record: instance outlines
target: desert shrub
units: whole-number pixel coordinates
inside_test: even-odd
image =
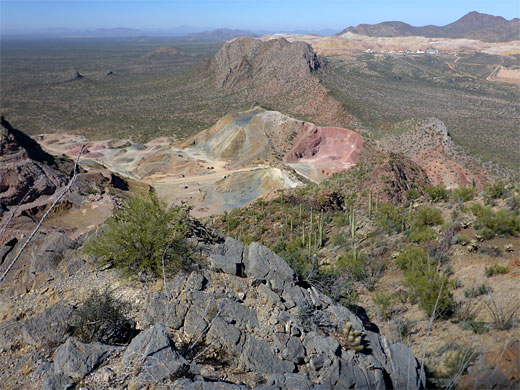
[[[467,369],[476,358],[478,354],[476,350],[470,345],[463,346],[456,343],[450,343],[438,351],[444,355],[444,360],[443,364],[446,369],[443,376],[447,378],[456,378],[461,375],[467,373]]]
[[[166,270],[170,273],[177,271],[182,265],[183,259],[189,255],[189,249],[185,241],[188,227],[187,223],[189,210],[183,207],[172,207],[167,209],[154,193],[131,198],[121,210],[117,210],[111,218],[109,218],[98,234],[86,243],[84,250],[94,256],[100,261],[106,263],[110,262],[116,267],[121,269],[129,276],[143,271],[149,273],[160,275],[162,271],[162,260],[164,254]]]
[[[517,314],[520,310],[520,304],[515,297],[511,297],[499,299],[492,294],[489,294],[488,299],[484,301],[484,305],[492,320],[492,325],[495,329],[504,330],[512,329],[518,319]]]
[[[467,236],[463,234],[456,234],[458,235],[454,236],[453,243],[455,244],[459,244],[463,246],[467,245],[470,241],[470,238]]]
[[[415,214],[412,222],[412,226],[416,228],[422,228],[428,226],[434,226],[443,224],[443,219],[441,215],[441,211],[439,209],[432,207],[420,207]]]
[[[377,291],[372,297],[373,302],[377,306],[379,314],[383,320],[389,320],[392,316],[395,310],[395,307],[398,301],[396,295],[390,292],[382,291]]]
[[[305,281],[314,286],[323,293],[332,299],[342,304],[346,307],[350,309],[356,310],[356,306],[358,302],[359,298],[354,279],[350,273],[337,270],[324,269],[320,269],[310,273]]]
[[[495,212],[494,210],[479,203],[472,205],[471,210],[477,218],[475,225],[479,235],[484,239],[489,239],[501,235],[508,236],[517,234],[520,230],[520,219],[517,213],[501,209]]]
[[[426,227],[418,228],[412,227],[408,235],[409,240],[414,243],[421,243],[429,241],[435,239],[437,236],[436,232],[430,227]]]
[[[485,275],[488,277],[492,277],[496,275],[504,274],[508,274],[509,270],[507,266],[501,266],[496,263],[493,265],[485,268]]]
[[[350,252],[338,258],[336,265],[338,272],[342,273],[346,272],[353,276],[355,280],[362,283],[368,290],[372,291],[377,283],[384,273],[385,267],[384,263],[372,256],[369,256],[362,252],[354,254],[354,252]]]
[[[403,224],[405,217],[404,213],[402,209],[389,203],[385,203],[380,205],[376,215],[376,223],[389,234],[393,233],[397,233],[401,232],[403,228]]]
[[[427,255],[426,251],[421,248],[409,246],[396,258],[396,262],[400,269],[404,271],[405,283],[419,303],[419,307],[428,315],[432,315],[437,301],[438,301],[435,313],[436,318],[447,317],[452,314],[454,305],[453,296],[451,290],[451,286],[447,279],[446,273],[438,271],[436,262]]]
[[[348,244],[349,240],[348,236],[340,231],[341,232],[339,232],[333,236],[332,241],[333,245],[338,246],[345,246]]]
[[[399,268],[404,271],[411,268],[416,264],[420,264],[420,265],[424,264],[427,260],[427,254],[425,250],[419,247],[412,246],[408,246],[399,254],[395,260],[396,263]]]
[[[412,201],[418,199],[421,195],[421,194],[418,189],[414,188],[413,188],[406,190],[405,195],[408,200]]]
[[[480,296],[485,295],[491,292],[491,288],[486,285],[486,284],[482,283],[482,284],[476,287],[473,287],[469,289],[464,290],[464,296],[467,298],[474,298]]]
[[[274,252],[284,259],[291,267],[300,279],[305,279],[311,270],[312,266],[300,250],[300,239],[295,239],[290,241],[280,241],[272,248]]]
[[[520,209],[520,197],[514,195],[505,199],[505,205],[511,210],[516,210]]]
[[[399,319],[395,321],[391,328],[392,332],[397,340],[401,341],[409,337],[414,331],[416,323],[412,320],[399,318]]]
[[[440,210],[432,207],[420,207],[415,214],[412,221],[411,228],[408,234],[410,241],[417,243],[425,242],[436,238],[437,235],[432,226],[441,225],[443,221]]]
[[[458,202],[466,202],[472,200],[474,196],[474,189],[465,187],[461,187],[451,191],[451,195],[450,195],[452,199]]]
[[[436,186],[429,186],[425,187],[425,191],[429,196],[432,201],[432,202],[436,203],[442,201],[448,200],[449,194],[448,190],[442,185],[438,185]]]
[[[492,199],[498,199],[503,197],[507,192],[505,187],[505,183],[502,181],[497,181],[497,182],[485,186],[484,190],[485,194],[486,197]]]
[[[129,310],[129,305],[114,297],[107,289],[102,292],[93,291],[90,295],[79,307],[75,313],[75,320],[73,326],[73,335],[81,341],[85,343],[98,342],[111,345],[115,345],[126,344],[136,335],[135,322],[127,318],[124,313]]]

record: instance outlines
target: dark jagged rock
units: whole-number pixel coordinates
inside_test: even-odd
[[[43,195],[52,195],[56,189],[67,182],[67,176],[58,170],[55,159],[50,155],[43,151],[37,142],[22,132],[13,128],[2,115],[0,122],[0,208],[17,204],[25,197],[24,203],[30,202]]]

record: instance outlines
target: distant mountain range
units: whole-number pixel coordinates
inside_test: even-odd
[[[520,19],[516,18],[509,21],[502,17],[485,14],[473,11],[454,22],[444,26],[426,25],[428,26],[418,27],[399,21],[390,21],[371,25],[367,24],[363,24],[353,27],[348,27],[338,34],[339,35],[349,32],[357,34],[377,37],[421,36],[435,38],[468,38],[491,42],[504,42],[514,40],[520,40]]]
[[[259,35],[251,31],[235,29],[222,28],[209,31],[197,32],[186,35],[184,38],[195,41],[225,41],[241,36],[254,37],[258,37]]]

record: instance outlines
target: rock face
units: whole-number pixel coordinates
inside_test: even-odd
[[[2,117],[0,125],[0,211],[8,206],[17,204],[25,197],[24,202],[30,202],[42,195],[51,195],[60,186],[66,183],[67,176],[58,171],[53,157],[42,150],[38,143],[20,131],[15,129]]]
[[[285,261],[265,247],[257,243],[246,245],[227,237],[224,243],[212,245],[199,244],[199,250],[207,254],[209,270],[184,276],[178,275],[168,286],[170,297],[169,305],[165,293],[159,292],[145,304],[141,324],[146,327],[157,321],[164,321],[167,305],[169,314],[167,322],[176,339],[184,339],[187,345],[199,344],[214,347],[214,360],[228,363],[220,373],[211,372],[206,363],[197,361],[196,377],[192,379],[181,378],[172,384],[173,388],[211,388],[206,380],[217,381],[222,388],[253,388],[284,389],[411,388],[423,387],[424,378],[420,379],[418,363],[409,348],[402,344],[391,344],[380,334],[368,330],[357,316],[311,287],[300,286],[294,273]],[[362,350],[358,351],[341,336],[347,322],[363,334]],[[301,307],[312,307],[311,314],[304,314]],[[248,385],[242,387],[221,383],[224,381]],[[156,332],[157,324],[146,332]]]
[[[248,85],[275,80],[279,82],[293,82],[298,80],[325,65],[325,61],[317,56],[309,44],[302,42],[290,42],[283,38],[266,41],[245,37],[240,37],[225,44],[208,64],[209,69],[214,73],[217,86],[227,88],[243,87]]]
[[[260,104],[268,105],[289,114],[307,115],[312,121],[339,126],[347,126],[354,122],[354,118],[346,112],[342,104],[334,98],[317,77],[317,71],[328,68],[325,59],[317,55],[309,44],[301,41],[290,42],[284,38],[276,38],[267,40],[241,37],[236,39],[226,42],[213,58],[205,63],[201,69],[203,75],[218,89],[224,90],[225,93],[235,93],[240,95],[239,99],[247,101],[255,101]]]
[[[476,184],[477,189],[481,189],[486,180],[486,173],[477,160],[452,140],[443,122],[434,118],[429,118],[418,124],[413,125],[407,130],[398,135],[385,137],[381,141],[381,146],[389,151],[402,154],[418,164],[426,173],[433,184],[443,184],[448,188],[469,187]]]
[[[203,265],[197,270],[178,274],[166,283],[166,291],[144,292],[145,299],[136,306],[136,318],[142,330],[128,346],[114,347],[98,343],[84,344],[60,330],[47,341],[44,334],[58,322],[67,328],[73,316],[73,307],[58,302],[40,314],[19,321],[11,320],[0,327],[0,349],[10,355],[13,346],[27,344],[36,348],[31,356],[35,368],[32,373],[34,387],[25,388],[63,389],[74,388],[78,383],[87,388],[159,388],[182,389],[258,389],[271,390],[294,389],[302,390],[424,388],[424,377],[420,375],[419,365],[411,350],[403,344],[391,344],[379,333],[374,325],[364,322],[353,313],[310,286],[299,284],[295,274],[285,261],[267,248],[257,243],[245,245],[231,238],[209,244],[192,239],[193,246],[199,253]],[[55,352],[41,356],[41,344],[58,346]],[[360,341],[354,342],[344,335],[352,329],[360,333]]]

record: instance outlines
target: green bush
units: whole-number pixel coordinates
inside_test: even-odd
[[[376,215],[376,223],[389,234],[396,232],[397,233],[401,232],[403,228],[403,223],[405,219],[405,215],[402,209],[393,205],[388,203],[385,203],[380,205]]]
[[[492,277],[496,275],[504,274],[508,274],[509,270],[507,266],[501,266],[496,263],[492,266],[488,267],[485,268],[485,273],[487,277]]]
[[[362,252],[355,254],[352,251],[338,258],[336,265],[338,272],[342,273],[346,272],[353,276],[354,280],[362,283],[368,290],[372,291],[377,283],[384,273],[385,267],[384,263],[371,256],[369,256]]]
[[[300,249],[301,239],[295,239],[290,241],[280,241],[272,248],[274,252],[284,259],[291,267],[300,279],[305,279],[308,275],[312,268],[312,266]]]
[[[403,250],[397,257],[395,261],[398,267],[403,271],[405,271],[411,268],[416,264],[420,264],[421,265],[425,263],[427,259],[427,254],[423,248],[413,246],[409,246]]]
[[[431,226],[441,225],[443,221],[440,210],[436,208],[423,206],[418,209],[413,218],[410,231],[409,230],[408,236],[411,241],[415,243],[419,243],[435,239],[437,235]]]
[[[408,200],[412,201],[418,199],[421,195],[421,194],[418,189],[412,188],[407,190],[406,189],[405,195]]]
[[[495,212],[490,208],[479,203],[472,205],[471,210],[477,218],[475,225],[479,235],[484,239],[489,239],[500,235],[509,236],[517,234],[520,230],[520,217],[513,211],[509,211],[501,209]]]
[[[373,302],[378,308],[379,314],[383,320],[389,320],[392,316],[395,307],[398,301],[397,297],[393,293],[382,291],[377,291],[372,297]]]
[[[135,323],[124,315],[129,310],[129,305],[117,299],[107,290],[100,292],[94,291],[75,312],[75,320],[73,324],[73,335],[81,341],[85,343],[100,342],[104,344],[114,345],[127,344],[136,334]]]
[[[85,251],[104,263],[111,263],[116,267],[122,269],[128,277],[142,271],[158,275],[162,274],[162,259],[164,254],[166,270],[170,273],[176,272],[182,265],[183,261],[189,254],[189,249],[184,239],[188,230],[188,209],[183,207],[172,207],[168,209],[158,199],[153,192],[130,199],[127,205],[115,212],[113,216],[109,218],[98,234],[86,243]]]
[[[438,185],[436,186],[429,186],[425,187],[425,191],[429,196],[431,200],[435,203],[448,200],[449,194],[448,190],[442,185]]]
[[[471,188],[461,187],[451,191],[451,198],[456,201],[459,202],[466,202],[472,200],[474,196],[474,189]]]
[[[408,235],[409,240],[414,243],[421,243],[429,241],[435,239],[437,236],[436,232],[430,227],[424,227],[420,228],[412,227]]]
[[[420,308],[428,315],[432,314],[438,298],[438,302],[435,316],[438,318],[443,317],[447,317],[453,313],[454,303],[453,296],[451,290],[451,284],[448,282],[446,273],[442,272],[438,272],[436,262],[429,258],[426,252],[421,248],[409,246],[396,258],[396,262],[400,269],[404,271],[405,280],[406,284],[414,296],[418,299]]]
[[[464,296],[467,298],[474,298],[483,295],[485,295],[491,292],[491,288],[486,285],[483,283],[477,287],[473,287],[469,289],[464,290]]]
[[[429,207],[423,206],[418,209],[413,218],[412,226],[416,228],[422,228],[427,226],[431,226],[442,225],[444,221],[441,215],[441,211],[438,209],[433,207]]]
[[[501,198],[506,194],[505,183],[502,181],[497,181],[497,182],[485,186],[484,190],[486,197],[490,198],[491,199],[497,199]]]

